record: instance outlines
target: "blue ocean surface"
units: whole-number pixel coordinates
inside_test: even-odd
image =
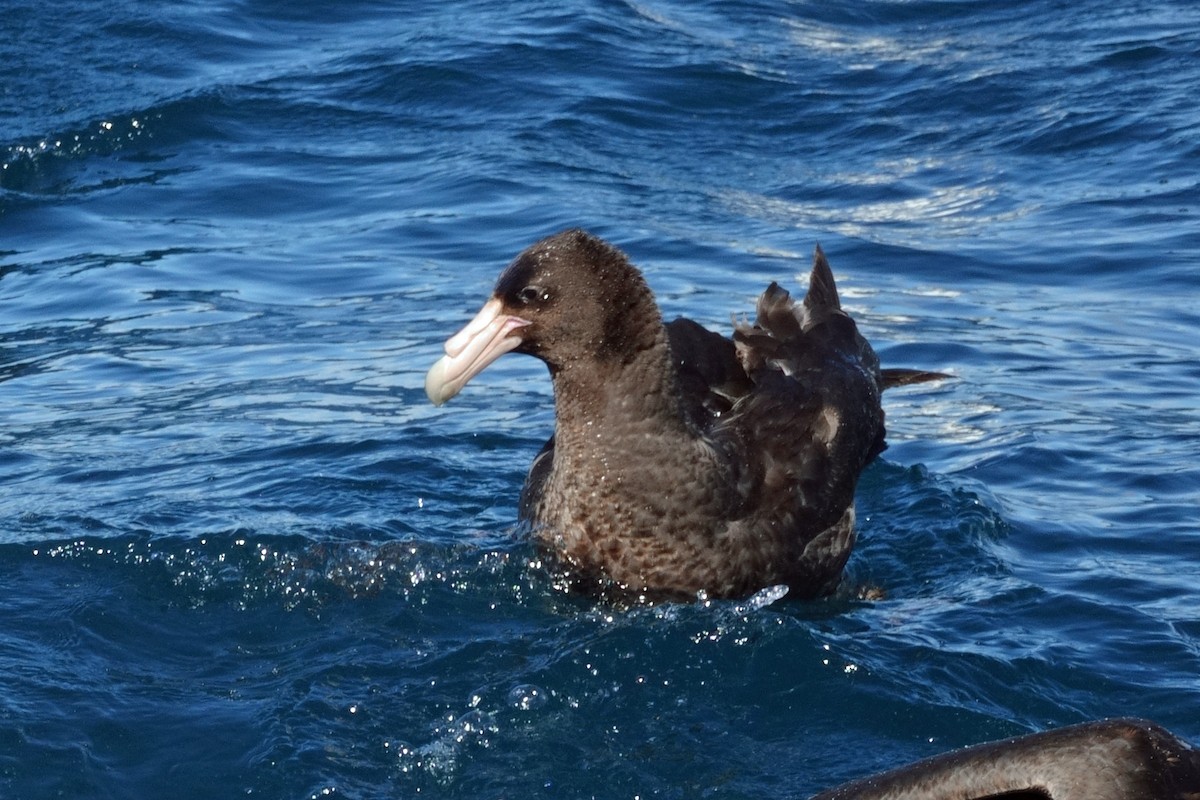
[[[790,798],[956,746],[1112,715],[1142,715],[1200,742],[1200,5],[1190,2],[667,0],[366,1],[188,0],[41,3],[9,0],[0,16],[0,795],[9,798]],[[886,365],[949,371],[954,379],[888,392],[889,449],[864,474],[858,493],[860,543],[838,595],[810,603],[775,596],[621,609],[559,591],[516,524],[516,499],[527,467],[554,425],[549,379],[538,361],[507,355],[443,409],[426,402],[422,376],[515,254],[540,237],[576,225],[608,238],[644,270],[668,318],[683,314],[724,333],[772,279],[799,293],[816,243],[828,253],[844,300]]]

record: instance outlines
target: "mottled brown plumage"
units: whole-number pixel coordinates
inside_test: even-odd
[[[889,382],[870,346],[841,307],[825,256],[817,249],[808,294],[800,305],[775,283],[759,298],[756,322],[737,324],[732,341],[683,319],[664,325],[650,288],[622,252],[583,231],[571,230],[542,240],[526,250],[500,275],[493,295],[475,320],[447,343],[447,355],[430,371],[426,388],[434,402],[443,402],[499,355],[510,350],[534,355],[548,365],[555,390],[556,432],[532,466],[520,499],[520,515],[533,523],[536,539],[566,563],[579,583],[648,598],[737,597],[771,585],[786,584],[794,596],[814,597],[835,589],[855,541],[853,495],[860,472],[885,446],[880,393]],[[941,376],[908,371],[905,382]]]

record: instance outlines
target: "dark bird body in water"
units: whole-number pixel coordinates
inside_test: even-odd
[[[815,796],[812,800],[1200,800],[1200,752],[1159,725],[1140,719],[1115,719],[1091,722],[967,748],[935,756],[849,783]]]
[[[446,343],[446,354],[427,374],[426,390],[433,403],[444,403],[492,361],[509,350],[533,355],[548,365],[554,387],[556,418],[555,434],[534,461],[520,499],[520,516],[532,523],[538,541],[562,559],[578,585],[648,599],[744,596],[764,587],[785,584],[793,597],[809,598],[829,593],[837,586],[855,541],[853,496],[861,470],[886,447],[881,392],[891,386],[945,377],[934,373],[880,369],[878,358],[841,305],[828,263],[818,247],[806,298],[799,304],[774,283],[759,298],[755,323],[737,323],[731,340],[682,318],[665,325],[644,277],[619,250],[581,230],[570,230],[540,241],[521,253],[499,278],[492,296],[470,323]]]

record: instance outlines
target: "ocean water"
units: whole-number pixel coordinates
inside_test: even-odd
[[[1200,109],[1200,7],[1192,3],[731,0],[367,2],[9,0],[0,16],[0,787],[5,798],[380,797],[798,798],[856,776],[966,744],[1109,715],[1144,715],[1200,741]],[[539,237],[576,224],[611,239],[645,270],[664,310],[724,331],[771,279],[800,292],[815,243],[827,250],[845,301],[887,365],[950,371],[954,380],[888,393],[889,448],[859,485],[860,542],[839,595],[807,604],[774,596],[621,610],[558,592],[515,525],[515,502],[525,470],[553,424],[549,379],[536,361],[508,356],[441,410],[424,400],[423,374],[514,254]]]

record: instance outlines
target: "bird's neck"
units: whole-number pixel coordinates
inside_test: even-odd
[[[665,527],[661,524],[673,508],[697,508],[706,503],[730,504],[725,478],[714,450],[686,420],[664,333],[661,345],[640,353],[609,375],[602,370],[581,370],[577,376],[568,368],[560,369],[554,377],[556,420],[553,464],[536,518],[562,539],[558,547],[584,564],[593,559],[598,539],[614,531],[633,531],[647,534]]]
[[[577,446],[590,450],[603,449],[608,446],[636,447],[636,440],[657,437],[691,438],[695,436],[684,415],[675,371],[671,365],[665,330],[660,323],[654,336],[635,349],[627,350],[621,363],[589,359],[563,365],[553,373],[556,410],[556,447],[560,452]]]

